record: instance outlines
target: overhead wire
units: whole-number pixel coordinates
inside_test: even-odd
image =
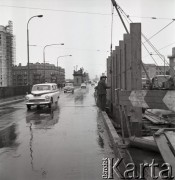
[[[84,14],[99,15],[106,16],[108,16],[112,15],[108,13],[102,13],[96,12],[98,13],[92,12],[80,11],[76,11],[68,10],[60,9],[44,8],[30,7],[24,6],[20,6],[10,5],[0,4],[0,7],[16,8],[25,9],[37,10],[48,11],[58,12],[73,13]],[[157,20],[175,20],[175,18],[171,18],[155,17],[143,17],[139,16],[127,15],[128,19],[129,17],[140,18],[148,19]],[[120,9],[122,10],[121,7]],[[118,15],[113,15],[116,16]]]
[[[165,26],[157,32],[154,34],[143,43],[145,43],[154,37],[166,28],[174,22],[174,20],[173,20]]]
[[[175,42],[172,43],[167,45],[159,49],[160,50],[164,49],[174,44],[175,44]]]
[[[157,51],[157,53],[161,59],[167,63],[169,62],[165,61],[165,58],[164,60],[162,56],[152,43],[148,40],[150,39],[147,39],[145,35],[142,33],[142,35],[144,38],[153,49],[156,53]],[[122,14],[127,17],[130,21],[131,22],[133,21],[128,17],[130,16],[126,14],[122,8],[118,5],[118,9],[120,10],[121,14]],[[162,71],[159,67],[154,58],[151,56],[151,57],[155,63],[158,67],[160,71]],[[143,43],[142,44],[146,50],[149,54],[150,56],[150,52],[149,51]],[[175,19],[173,19],[173,21],[167,25],[167,26],[162,29],[161,30],[161,31],[171,24],[173,22],[174,22]]]
[[[175,44],[175,42],[169,44],[165,46],[164,46],[157,50],[159,51],[165,49],[170,46],[174,44]],[[143,57],[145,58],[149,56],[151,55],[147,55],[145,56]]]
[[[130,17],[143,19],[147,19],[160,20],[175,20],[175,18],[169,18],[155,17],[146,17],[138,16],[134,16],[130,15],[132,16],[128,15],[126,16]]]
[[[44,8],[31,7],[23,6],[6,5],[4,5],[0,4],[0,7],[5,7],[14,8],[27,9],[36,10],[49,11],[58,12],[71,13],[86,14],[99,15],[103,15],[108,16],[111,14],[99,13],[92,12],[80,11],[65,10],[59,9]]]
[[[162,53],[161,55],[160,53],[152,43],[148,40],[145,35],[141,35],[146,39],[144,40],[147,40],[147,42],[152,48],[160,58],[161,59],[165,62],[166,62],[167,66],[168,65],[170,64],[162,57]],[[152,56],[150,52],[149,55],[151,55]]]

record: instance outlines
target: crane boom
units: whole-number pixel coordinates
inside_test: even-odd
[[[120,20],[121,20],[124,27],[127,33],[128,35],[129,33],[129,32],[126,26],[120,13],[118,9],[118,6],[115,0],[111,0],[111,1],[117,12],[120,18]]]

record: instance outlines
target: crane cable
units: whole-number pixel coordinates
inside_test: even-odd
[[[163,59],[162,55],[160,53],[156,48],[149,40],[150,39],[147,39],[143,33],[141,33],[144,38],[152,48],[156,53],[157,51],[157,53],[162,60],[169,64],[165,59]],[[120,10],[121,14],[124,14],[124,17],[127,17],[130,21],[132,23],[134,22],[129,18],[129,14],[128,16],[119,5],[117,5],[119,10]],[[172,22],[171,22],[163,28],[162,29],[158,31],[158,33],[154,34],[151,38],[163,30],[164,29],[172,23],[173,23],[175,19],[172,19]],[[156,65],[157,66],[158,66],[159,70],[162,71],[159,67],[155,60],[152,56],[151,57],[155,63]],[[150,56],[151,54],[149,52],[149,51],[143,43],[142,44],[146,50],[149,54]],[[174,70],[171,66],[170,68],[172,68]],[[147,72],[144,73],[146,73],[147,76]],[[145,71],[145,67],[144,70]],[[150,79],[149,77],[148,79]],[[142,63],[143,65],[143,62]]]
[[[175,20],[173,20],[165,26],[157,32],[144,42],[142,43],[145,43],[151,39],[158,34],[167,27],[172,24]]]

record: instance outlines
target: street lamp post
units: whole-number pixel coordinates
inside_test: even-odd
[[[36,15],[34,16],[33,16],[28,20],[27,25],[27,84],[30,85],[30,69],[29,62],[30,64],[29,50],[29,27],[28,29],[30,20],[36,17],[40,18],[44,16],[42,15]]]
[[[45,80],[45,51],[46,47],[51,46],[60,45],[64,45],[64,43],[59,43],[61,44],[53,44],[45,45],[43,49],[43,56],[44,70],[44,82]]]
[[[58,67],[58,59],[62,57],[73,56],[71,55],[65,55],[57,57],[57,69]]]
[[[71,55],[65,55],[57,57],[57,66],[58,74],[60,77],[60,72],[58,66],[58,59],[62,57],[73,56]],[[57,82],[58,84],[58,79]]]
[[[162,57],[164,61],[164,75],[166,75],[165,64],[165,60],[166,62],[165,57],[163,54],[156,54],[150,53],[151,57],[153,55],[158,55],[162,56]]]

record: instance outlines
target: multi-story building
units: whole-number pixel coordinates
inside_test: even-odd
[[[145,69],[150,79],[151,77],[151,80],[154,76],[159,75],[169,74],[170,68],[169,66],[157,66],[154,64],[144,64]],[[147,78],[147,76],[143,68],[142,69],[142,78]]]
[[[0,25],[0,87],[8,86],[12,86],[12,67],[14,63],[15,59],[14,52],[15,49],[14,44],[13,27],[12,21],[9,21],[7,26],[4,26]]]
[[[82,83],[90,81],[89,80],[89,74],[85,72],[83,72],[84,70],[85,69],[81,68],[78,70],[74,70],[73,74],[74,80],[74,85],[76,86],[80,86],[81,84]]]
[[[83,84],[83,68],[80,68],[80,70],[74,70],[73,74],[74,80],[74,85],[76,86],[80,86],[81,84],[82,82]]]
[[[55,65],[47,63],[45,65],[45,79],[44,76],[44,64],[42,63],[34,63],[36,64],[30,63],[29,65],[30,73],[30,77],[29,79],[30,85],[37,84],[37,83],[52,82],[59,84],[64,84],[65,82],[65,71],[64,69],[60,67],[56,67]],[[28,67],[26,66],[22,66],[20,63],[18,66],[14,66],[13,69],[13,84],[14,86],[18,86],[27,85],[27,81]]]
[[[170,56],[168,56],[170,64],[170,74],[173,78],[175,74],[175,47],[173,47],[172,50],[172,55]]]

